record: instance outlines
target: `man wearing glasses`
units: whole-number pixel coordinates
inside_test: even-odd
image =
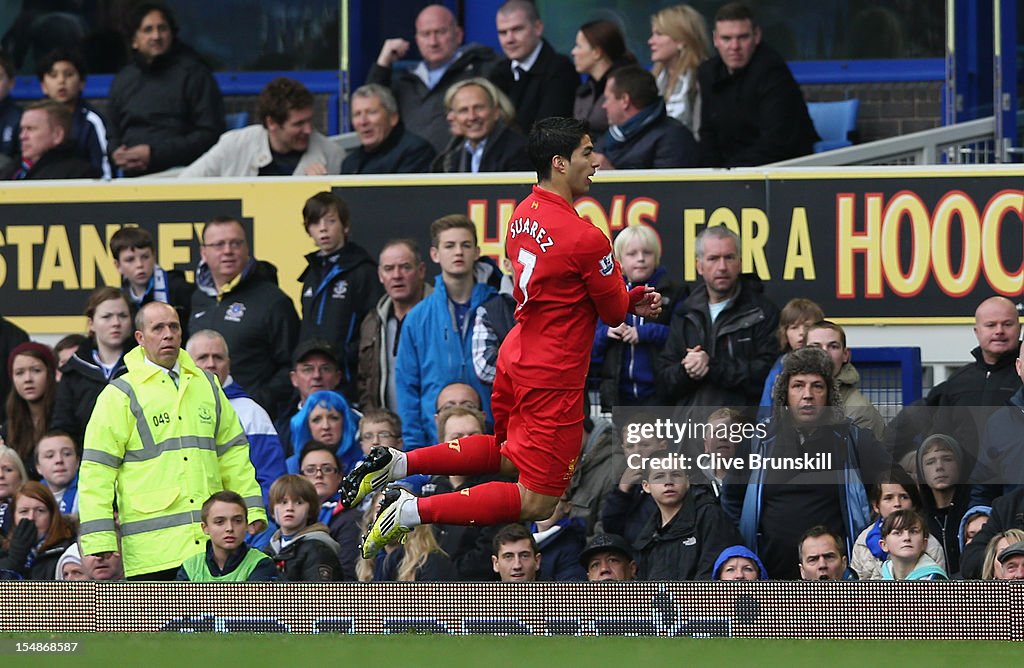
[[[292,300],[276,286],[276,267],[251,257],[245,230],[238,219],[219,215],[208,221],[203,230],[200,262],[196,272],[197,289],[193,294],[189,332],[211,329],[221,334],[230,350],[235,351],[234,377],[273,418],[283,411],[292,391],[289,376],[292,351],[297,343],[299,322]]]

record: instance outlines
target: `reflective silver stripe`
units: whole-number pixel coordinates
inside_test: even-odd
[[[122,523],[121,532],[123,537],[170,528],[188,525],[201,522],[201,510],[195,510],[151,519]]]
[[[140,462],[155,459],[169,452],[188,448],[212,451],[216,451],[216,446],[213,438],[201,436],[183,436],[170,438],[148,449],[125,451],[125,462]]]
[[[116,469],[121,467],[123,459],[102,451],[87,448],[84,451],[82,461],[98,463]]]
[[[247,508],[263,508],[263,500],[262,496],[252,496],[250,497],[244,497]]]
[[[79,531],[81,535],[102,532],[112,532],[116,531],[115,521],[111,518],[82,522],[79,527]]]
[[[155,449],[155,442],[141,407],[138,401],[136,393],[129,383],[120,378],[116,378],[109,382],[128,396],[130,410],[136,419],[137,425],[137,430],[144,450],[151,450]]]
[[[241,434],[225,444],[217,446],[217,453],[218,457],[223,456],[230,448],[238,446],[248,446],[248,441],[245,434],[241,432]]]
[[[221,419],[221,412],[222,410],[220,397],[221,393],[218,388],[218,384],[212,373],[206,370],[202,370],[211,386],[211,388],[215,403],[215,425],[214,433],[215,437],[219,435],[219,430]]]

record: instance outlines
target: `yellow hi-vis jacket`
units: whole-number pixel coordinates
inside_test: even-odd
[[[236,414],[213,374],[199,369],[183,349],[178,354],[180,373],[177,389],[166,370],[147,362],[141,345],[124,356],[128,372],[112,381],[100,394],[87,427],[79,483],[80,532],[83,555],[119,550],[114,523],[114,501],[119,512],[122,556],[126,577],[179,567],[190,555],[205,550],[206,537],[201,528],[201,507],[211,494],[226,489],[242,495],[248,507],[248,521],[266,520],[261,493],[249,455],[248,443]]]

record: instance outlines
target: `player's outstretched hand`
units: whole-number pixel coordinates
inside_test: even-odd
[[[631,306],[631,312],[639,316],[647,318],[656,318],[661,314],[662,308],[662,297],[653,286],[639,286],[629,291]]]

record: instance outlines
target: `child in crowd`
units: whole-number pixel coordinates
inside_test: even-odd
[[[637,461],[645,457],[649,457],[666,447],[666,441],[659,439],[630,437],[630,431],[635,425],[652,424],[656,417],[649,413],[638,413],[622,426],[620,434],[624,459],[624,469],[618,482],[604,496],[600,515],[602,531],[619,535],[632,545],[640,535],[640,531],[651,517],[657,514],[657,506],[648,494],[644,493],[641,485],[643,470]],[[637,456],[632,458],[634,466],[630,466],[632,454]]]
[[[888,556],[881,546],[881,527],[885,520],[895,511],[903,509],[921,510],[921,501],[917,487],[909,476],[901,469],[895,469],[869,489],[869,500],[875,521],[861,532],[854,544],[850,566],[861,580],[882,580],[881,566]],[[945,555],[940,544],[935,537],[928,534],[926,552],[940,567],[946,568]]]
[[[824,319],[824,313],[820,306],[811,300],[804,298],[795,298],[786,303],[780,313],[779,324],[776,335],[780,345],[781,352],[765,380],[758,415],[759,420],[768,417],[771,412],[773,390],[776,379],[781,371],[784,357],[790,352],[805,346],[807,338],[807,327]]]
[[[0,443],[0,539],[6,536],[10,536],[11,531],[16,523],[14,519],[13,497],[22,483],[28,480],[27,472],[21,459],[17,452],[8,446]]]
[[[725,432],[732,429],[732,425],[743,423],[744,415],[737,409],[725,407],[717,409],[710,413],[704,423],[712,428],[706,432],[703,444],[703,453],[717,456],[717,462],[721,463],[734,457],[738,443]],[[723,466],[717,466],[713,468],[700,468],[716,497],[720,496],[723,483],[729,470]]]
[[[177,573],[176,579],[181,581],[208,582],[274,581],[279,579],[277,571],[268,556],[246,545],[245,540],[248,525],[246,504],[240,495],[231,491],[223,490],[213,494],[201,507],[201,529],[210,537],[205,550],[186,559]]]
[[[58,504],[60,512],[65,515],[78,513],[78,500],[77,495],[79,466],[81,460],[74,442],[67,433],[59,431],[49,431],[41,438],[36,447],[36,469],[45,484],[53,494]]]
[[[190,315],[191,299],[195,286],[187,281],[183,273],[178,270],[167,271],[157,264],[155,244],[152,236],[147,230],[136,227],[123,227],[112,236],[109,243],[115,266],[122,278],[121,289],[131,304],[133,313],[146,304],[153,301],[168,303],[174,307],[182,324],[187,323]]]
[[[15,70],[13,61],[5,51],[0,50],[0,168],[9,160],[14,160],[20,156],[20,123],[22,110],[9,95],[15,84]]]
[[[349,401],[357,400],[357,370],[359,335],[362,320],[376,305],[383,293],[374,258],[363,248],[350,240],[351,222],[347,204],[332,192],[326,191],[315,194],[306,201],[302,212],[304,229],[319,249],[306,255],[307,268],[300,274],[302,318],[299,341],[318,339],[326,341],[337,351],[342,380],[339,388]]]
[[[289,474],[281,477],[271,486],[270,497],[271,511],[279,528],[271,539],[268,552],[274,561],[279,572],[289,581],[339,581],[341,577],[341,566],[339,562],[340,546],[331,537],[327,526],[318,520],[319,499],[315,488],[311,482],[302,476]]]
[[[592,368],[600,369],[601,384],[600,395],[602,410],[609,413],[615,405],[650,405],[657,402],[655,376],[657,358],[668,337],[671,317],[676,300],[687,296],[672,281],[666,269],[660,265],[662,247],[657,232],[648,225],[629,225],[617,235],[613,245],[614,255],[621,265],[627,289],[642,285],[654,286],[662,296],[662,314],[654,321],[630,314],[621,325],[611,328],[602,322],[598,324],[592,350]]]
[[[960,527],[958,531],[958,541],[961,554],[966,546],[971,543],[974,538],[981,529],[988,521],[991,515],[992,507],[985,505],[978,505],[970,508],[966,511],[960,523]]]
[[[888,560],[882,564],[882,580],[948,580],[947,572],[929,556],[925,553],[928,535],[928,527],[925,518],[915,510],[907,508],[892,512],[882,525],[882,546],[888,555]]]
[[[0,571],[7,571],[23,579],[34,580],[56,580],[56,564],[68,547],[74,542],[75,532],[59,511],[55,498],[45,486],[35,481],[28,481],[19,488],[14,497],[14,516],[15,526],[4,545],[4,551],[0,553]]]
[[[964,469],[963,452],[955,438],[942,434],[933,434],[925,438],[918,449],[918,470],[922,500],[920,508],[928,523],[929,530],[938,540],[945,554],[947,572],[954,573],[959,571],[960,550],[957,533],[961,521],[970,503],[970,485],[963,484],[962,475]]]
[[[735,527],[721,509],[713,495],[699,487],[691,489],[685,469],[659,468],[649,464],[643,471],[642,489],[654,499],[658,512],[648,520],[634,544],[637,554],[639,580],[683,580],[712,579],[716,559],[727,546],[740,544],[742,540]],[[667,457],[669,453],[661,452],[653,456],[660,459]]]
[[[716,560],[713,569],[713,580],[731,581],[744,580],[750,581],[769,579],[765,567],[757,555],[744,545],[734,545],[723,550]]]
[[[45,55],[37,64],[37,74],[43,95],[67,106],[72,112],[72,127],[70,141],[75,144],[79,155],[90,162],[102,175],[103,180],[112,179],[112,172],[107,153],[107,132],[105,122],[99,112],[82,98],[86,79],[84,61],[78,53],[65,48],[58,48]]]

